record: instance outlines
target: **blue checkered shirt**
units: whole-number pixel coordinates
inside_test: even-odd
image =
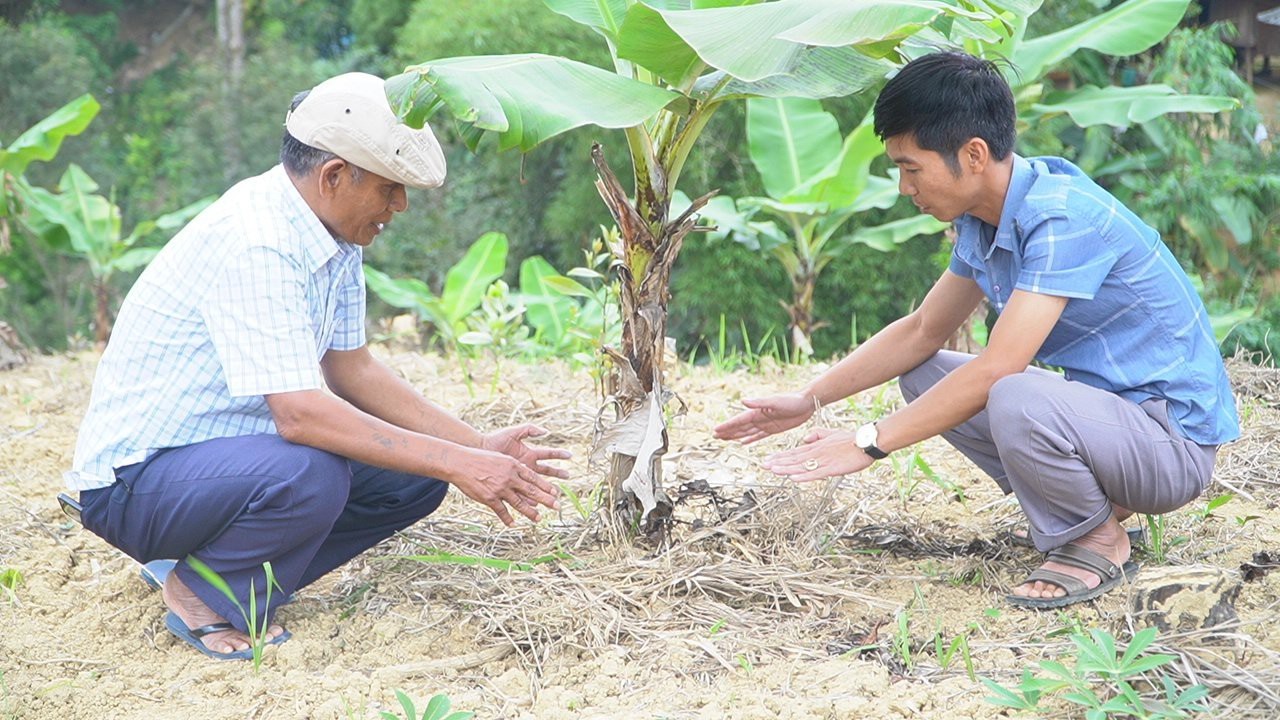
[[[238,183],[175,236],[144,271],[124,301],[110,341],[97,368],[90,405],[78,437],[73,469],[65,478],[72,491],[104,487],[115,482],[114,469],[141,461],[156,450],[189,445],[210,439],[276,432],[275,425],[263,395],[321,388],[322,378],[319,361],[327,350],[352,350],[364,345],[365,292],[361,248],[334,239],[299,194],[280,165],[261,175]]]
[[[1117,394],[1136,403],[1155,397],[1167,400],[1171,424],[1185,437],[1203,445],[1215,445],[1239,438],[1239,422],[1232,393],[1206,309],[1192,284],[1158,234],[1069,161],[1055,157],[1016,158],[999,226],[995,228],[968,214],[956,220],[957,239],[949,266],[953,273],[976,281],[998,313],[1006,306],[1014,289],[1069,298],[1064,312],[1036,355],[1039,361],[1062,368],[1067,378]]]

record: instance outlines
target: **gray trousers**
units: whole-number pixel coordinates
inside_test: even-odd
[[[1038,550],[1045,551],[1070,543],[1103,523],[1111,513],[1111,502],[1139,513],[1158,514],[1177,509],[1200,495],[1210,482],[1218,446],[1203,446],[1184,438],[1168,424],[1165,400],[1153,399],[1137,404],[1112,393],[1066,379],[1054,373],[1032,367],[1021,373],[1003,378],[992,387],[986,409],[941,436],[993,478],[1006,493],[1014,493],[1028,519],[1032,538]],[[942,351],[900,378],[899,385],[906,402],[911,402],[974,356],[958,352]]]

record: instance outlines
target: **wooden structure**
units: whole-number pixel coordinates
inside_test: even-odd
[[[1238,35],[1223,39],[1237,49],[1239,61],[1246,81],[1252,83],[1255,62],[1258,56],[1264,57],[1264,66],[1269,66],[1269,58],[1273,55],[1280,55],[1280,0],[1204,0],[1203,5],[1203,19],[1210,22],[1229,21],[1238,29]]]

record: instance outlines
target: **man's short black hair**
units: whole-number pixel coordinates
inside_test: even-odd
[[[283,135],[279,158],[286,171],[297,177],[304,177],[330,160],[337,158],[335,154],[303,143],[297,139],[286,129]],[[296,109],[309,94],[308,90],[296,94],[290,103],[290,112]],[[355,165],[350,165],[353,181],[359,183],[363,177],[363,170]]]
[[[920,148],[940,153],[954,173],[959,173],[958,152],[973,137],[983,138],[996,160],[1003,160],[1012,151],[1016,137],[1016,111],[1010,86],[994,63],[962,52],[946,51],[923,56],[906,64],[885,86],[874,105],[874,130],[881,139],[910,133]]]

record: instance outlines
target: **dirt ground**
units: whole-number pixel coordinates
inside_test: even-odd
[[[967,673],[962,651],[945,658],[956,637],[966,640],[973,673],[1009,685],[1044,658],[1072,662],[1071,628],[1096,628],[1131,637],[1130,593],[1124,589],[1062,612],[1022,612],[1004,603],[1005,592],[1037,564],[1038,554],[1006,542],[1019,513],[1010,499],[939,441],[900,453],[857,478],[798,487],[774,479],[757,464],[765,451],[798,441],[800,430],[750,449],[716,442],[710,429],[735,411],[741,397],[797,387],[824,368],[820,365],[731,372],[680,366],[668,378],[688,410],[673,420],[665,472],[679,511],[672,533],[663,545],[605,542],[598,523],[583,520],[602,472],[587,462],[598,401],[589,372],[557,364],[472,363],[470,392],[456,363],[433,356],[380,350],[415,386],[481,428],[535,421],[550,430],[549,442],[573,450],[571,487],[583,506],[511,530],[455,492],[437,514],[301,593],[278,617],[295,638],[267,651],[262,667],[206,659],[165,632],[161,599],[138,579],[136,564],[60,515],[54,498],[72,458],[76,428],[89,396],[96,354],[44,357],[0,377],[0,567],[21,573],[12,600],[0,591],[0,718],[67,719],[375,718],[398,709],[396,689],[417,701],[419,714],[430,696],[441,692],[478,718],[684,719],[991,718],[1005,712],[983,699],[991,693]],[[1215,486],[1190,506],[1168,517],[1168,565],[1208,565],[1234,573],[1264,551],[1280,557],[1278,462],[1271,447],[1280,419],[1274,378],[1268,375],[1239,397],[1247,437],[1221,453]],[[1231,652],[1211,652],[1212,636],[1195,632],[1161,636],[1158,647],[1179,657],[1166,674],[1183,686],[1202,681],[1212,688],[1213,716],[1280,717],[1280,629],[1273,620],[1280,597],[1280,573],[1264,569],[1240,586]],[[850,424],[881,414],[901,400],[892,389],[824,410],[824,422]],[[1206,501],[1229,492],[1235,497],[1210,511]],[[1149,551],[1138,555],[1147,574],[1155,565]],[[1081,717],[1059,702],[1055,717]]]

